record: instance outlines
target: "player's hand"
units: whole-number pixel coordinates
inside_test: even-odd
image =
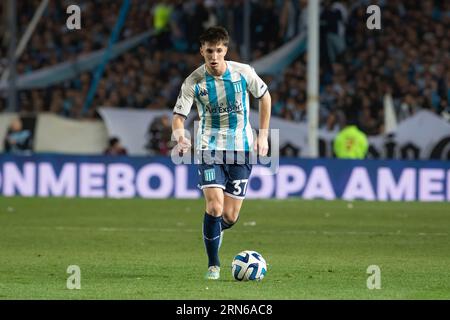
[[[183,136],[180,136],[178,140],[178,144],[176,145],[176,149],[179,154],[181,155],[188,152],[191,148],[191,145],[190,140]]]
[[[259,156],[266,156],[268,153],[268,139],[267,137],[262,135],[258,135],[257,139],[254,145],[254,151],[258,153]]]

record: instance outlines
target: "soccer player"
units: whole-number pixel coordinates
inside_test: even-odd
[[[250,65],[225,60],[229,41],[228,32],[222,27],[217,26],[208,28],[200,37],[200,53],[204,59],[204,63],[189,75],[182,85],[180,94],[175,105],[172,126],[174,136],[177,141],[177,151],[183,153],[190,151],[191,145],[190,141],[184,134],[184,123],[194,101],[199,112],[200,122],[196,138],[200,161],[198,165],[199,187],[203,192],[206,203],[203,225],[203,236],[208,259],[207,279],[219,279],[220,273],[219,249],[222,241],[223,231],[230,228],[237,222],[242,204],[245,197],[248,181],[252,167],[250,159],[250,152],[255,152],[264,157],[268,152],[268,133],[271,110],[271,98],[266,85]],[[259,133],[255,142],[249,119],[249,93],[259,100]]]

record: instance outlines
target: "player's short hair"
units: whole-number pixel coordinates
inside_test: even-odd
[[[207,42],[214,44],[221,42],[224,46],[228,46],[229,40],[229,36],[227,31],[224,27],[218,26],[213,26],[204,31],[204,32],[199,38],[201,46],[202,45]]]

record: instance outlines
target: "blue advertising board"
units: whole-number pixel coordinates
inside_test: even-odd
[[[128,157],[76,156],[45,154],[38,154],[30,156],[17,156],[2,154],[0,158],[0,195],[7,196],[74,197],[123,198],[141,197],[146,198],[199,198],[202,194],[197,187],[198,175],[196,165],[174,164],[169,157]],[[247,189],[247,198],[278,198],[297,197],[305,199],[330,199],[396,201],[450,201],[450,162],[446,161],[355,160],[281,158],[275,171],[263,165],[254,165]]]

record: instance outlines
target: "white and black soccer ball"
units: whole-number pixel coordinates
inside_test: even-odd
[[[267,265],[265,259],[259,253],[255,251],[246,250],[241,252],[235,256],[232,262],[232,275],[236,280],[241,281],[255,280],[259,281],[263,279],[267,271]]]

